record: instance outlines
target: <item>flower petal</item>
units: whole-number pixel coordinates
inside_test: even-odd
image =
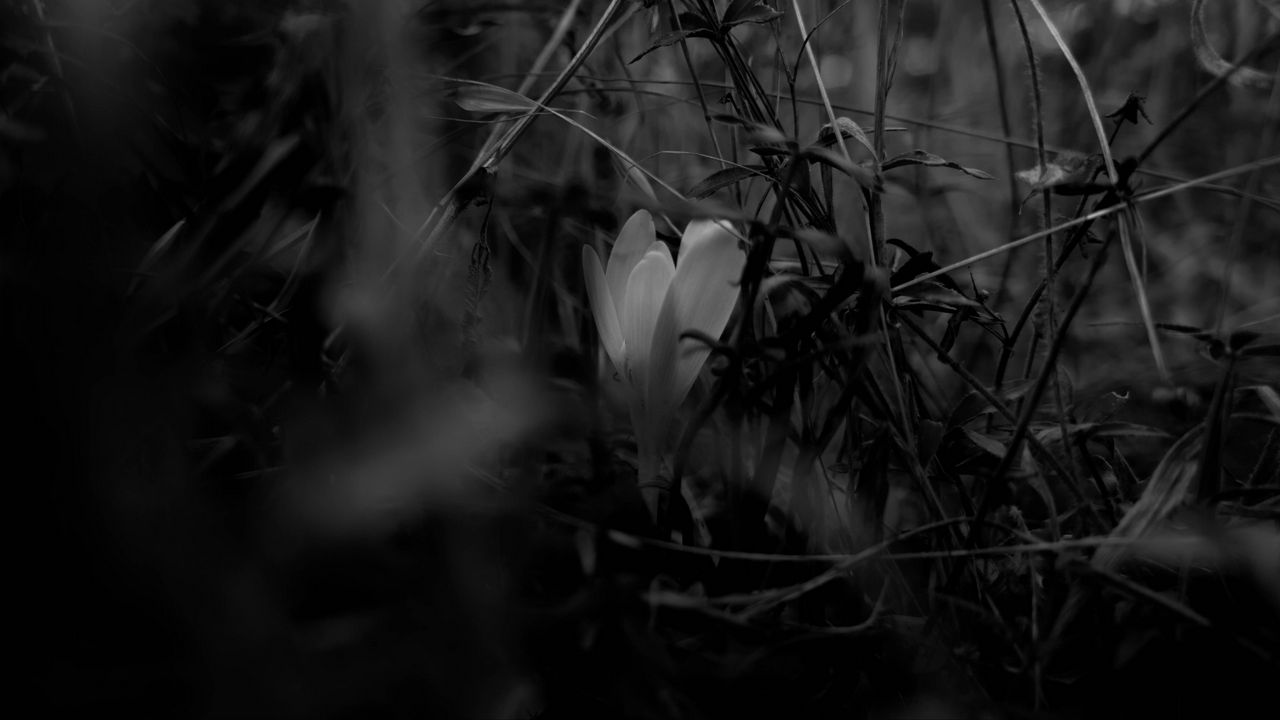
[[[628,281],[625,297],[619,316],[625,350],[627,368],[626,373],[638,400],[643,401],[647,394],[645,383],[654,328],[665,297],[676,273],[674,264],[669,251],[663,243],[656,242],[635,267]]]
[[[604,348],[618,373],[625,373],[624,354],[624,342],[615,304],[609,292],[604,271],[597,253],[591,246],[584,245],[582,256],[584,277],[589,301],[594,319]]]
[[[678,250],[677,262],[682,263],[690,250],[703,246],[709,241],[714,241],[715,237],[727,232],[727,228],[717,222],[709,220],[694,220],[687,225],[681,239],[681,243]]]
[[[680,341],[680,334],[693,330],[718,339],[728,322],[739,294],[738,285],[747,257],[739,248],[736,236],[726,223],[696,220],[685,229],[679,255],[681,259],[654,329],[649,371],[647,400],[653,420],[663,426],[669,422],[669,416],[685,398],[710,352],[705,344],[691,339]]]
[[[631,216],[620,231],[608,260],[605,275],[610,293],[616,309],[622,307],[629,279],[634,269],[655,241],[656,237],[653,220],[648,211],[640,210]]]

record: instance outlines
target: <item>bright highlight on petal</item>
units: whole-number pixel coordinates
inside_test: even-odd
[[[654,331],[663,300],[676,273],[670,253],[664,244],[655,242],[653,247],[636,266],[628,281],[625,298],[619,318],[626,350],[626,374],[639,398],[645,398],[647,391],[647,380]]]

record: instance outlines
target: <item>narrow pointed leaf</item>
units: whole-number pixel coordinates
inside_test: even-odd
[[[1119,225],[1121,243],[1126,267],[1137,298],[1140,313],[1147,332],[1148,340],[1156,367],[1162,379],[1168,383],[1170,376],[1156,329],[1142,274],[1138,266],[1133,247],[1137,223],[1136,215],[1130,210],[1123,213]]]
[[[608,260],[605,273],[609,293],[618,312],[622,312],[623,302],[630,276],[636,266],[644,256],[656,238],[652,217],[647,210],[639,210],[631,216],[620,231]]]
[[[534,111],[539,107],[536,102],[518,93],[495,85],[479,84],[463,86],[457,89],[453,99],[458,106],[470,112],[483,113],[518,113]]]
[[[762,165],[751,165],[743,166],[739,165],[726,168],[715,172],[705,178],[687,192],[690,197],[700,199],[708,196],[722,189],[757,176],[769,177],[763,173],[768,169]]]
[[[992,175],[981,170],[967,167],[928,152],[918,149],[911,152],[898,155],[884,162],[882,169],[888,171],[898,167],[913,165],[919,165],[937,167],[944,167],[956,170],[979,179],[993,179]]]
[[[790,145],[795,142],[775,126],[760,123],[755,123],[750,126],[743,139],[747,145]]]
[[[753,125],[752,122],[730,113],[712,113],[709,118],[714,121],[741,127],[749,127]]]
[[[758,3],[731,22],[725,22],[725,28],[744,23],[752,23],[763,24],[771,22],[784,15],[780,11],[767,7],[762,3]]]
[[[727,28],[739,24],[748,22],[761,23],[766,23],[780,17],[782,13],[766,5],[758,0],[735,0],[726,10],[722,20],[722,26]]]
[[[696,37],[713,38],[714,32],[704,27],[696,27],[692,28],[686,27],[685,29],[666,33],[654,39],[650,46],[630,60],[627,64],[632,64],[640,60],[653,51],[676,44],[683,40]]]
[[[603,268],[597,253],[591,246],[584,246],[582,255],[584,276],[591,310],[605,350],[617,371],[625,373],[624,354],[624,344],[615,304],[609,292]]]
[[[630,164],[626,170],[626,178],[634,185],[651,201],[657,203],[657,196],[648,178],[638,165]]]
[[[847,117],[838,117],[835,124],[843,137],[847,139],[854,139],[871,153],[874,158],[876,154],[874,147],[863,129],[853,120]],[[835,132],[829,122],[819,130],[817,144],[823,147],[830,147],[836,143]]]
[[[982,309],[981,304],[952,289],[939,285],[927,284],[912,289],[910,295],[904,294],[893,298],[894,306],[905,307],[921,301],[928,305],[939,305],[950,308],[959,308]]]
[[[1004,444],[989,436],[975,431],[965,429],[962,431],[969,440],[977,447],[997,459],[1002,459],[1006,453],[1007,449]]]

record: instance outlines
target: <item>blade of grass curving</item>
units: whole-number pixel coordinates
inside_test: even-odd
[[[810,32],[806,28],[804,18],[798,0],[792,0],[792,6],[800,35],[805,38],[804,45],[804,51],[814,74],[817,88],[831,128],[839,128],[838,119],[819,70],[819,65],[809,39]],[[842,156],[847,162],[852,163],[852,158],[841,132],[837,131],[833,133]],[[874,265],[877,257],[874,241],[869,236],[868,241],[869,257]]]
[[[1171,382],[1171,378],[1158,336],[1141,272],[1137,265],[1133,244],[1133,234],[1137,224],[1136,213],[1130,210],[1121,213],[1121,220],[1119,224],[1122,252],[1128,273],[1136,294],[1143,323],[1158,372],[1162,380],[1167,383]]]
[[[1280,480],[1280,427],[1270,431],[1263,449],[1258,458],[1245,483],[1245,487],[1251,489],[1263,488],[1270,479]],[[1273,408],[1273,419],[1280,420],[1280,413]]]
[[[877,542],[875,546],[853,553],[782,553],[747,551],[690,546],[649,536],[629,533],[578,517],[539,502],[535,508],[539,514],[569,527],[590,531],[619,546],[632,549],[647,547],[676,553],[749,562],[812,564],[818,562],[840,564],[833,570],[846,572],[853,567],[873,557],[879,557],[889,560],[914,560],[965,557],[1008,556],[1024,553],[1065,553],[1075,550],[1122,546],[1140,550],[1145,544],[1130,539],[1098,536],[1050,541],[1045,541],[1032,534],[993,522],[985,523],[1021,541],[1017,544],[975,548],[970,550],[950,549],[908,552],[890,552],[892,546],[906,539],[971,522],[973,517],[958,517],[918,526]],[[780,594],[794,590],[793,586],[764,592],[736,593],[701,599],[714,604],[747,606],[762,599],[769,593]],[[495,489],[510,490],[511,485],[479,467],[469,466],[468,470]]]
[[[1226,76],[1228,82],[1239,86],[1260,89],[1267,89],[1276,85],[1275,76],[1249,67],[1233,67],[1216,52],[1209,43],[1204,26],[1204,14],[1205,0],[1194,0],[1191,11],[1191,37],[1193,50],[1197,60],[1203,68],[1212,74]]]
[[[1039,0],[1028,0],[1039,14],[1073,71],[1081,88],[1081,93],[1086,105],[1095,130],[1108,176],[1113,186],[1119,185],[1120,180],[1110,148],[1107,136],[1091,90],[1083,71],[1060,32]]]
[[[891,288],[895,294],[909,288],[1028,244],[1042,238],[1047,234],[1089,223],[1117,213],[1124,209],[1122,205],[1111,205],[1047,229],[1030,234],[1019,239],[979,253],[936,270],[923,274]],[[1137,204],[1163,198],[1181,191],[1255,170],[1280,164],[1280,154],[1167,186],[1133,197],[1129,202]]]
[[[751,69],[751,64],[743,54],[740,47],[730,33],[724,33],[722,39],[724,53],[727,65],[741,80],[740,92],[756,109],[757,116],[763,121],[776,128],[781,129],[782,123],[776,113],[774,103],[770,102],[770,96]],[[707,5],[714,5],[710,1]],[[710,10],[714,13],[714,7]]]
[[[907,530],[853,555],[847,556],[822,573],[795,585],[743,595],[741,604],[746,606],[739,617],[744,620],[749,619],[785,603],[799,598],[846,574],[854,567],[886,551],[892,544],[916,535],[957,526],[973,520],[972,518],[948,518]]]
[[[527,95],[555,52],[559,49],[575,18],[581,5],[581,0],[571,0],[563,12],[554,30],[543,46],[518,88],[517,92],[522,95]],[[496,129],[494,135],[497,135]]]
[[[421,258],[431,251],[439,237],[448,229],[469,198],[462,198],[462,192],[480,171],[493,169],[503,159],[537,115],[528,114],[515,119],[500,135],[485,144],[483,151],[477,156],[468,170],[439,201],[415,234],[419,236],[431,229],[421,244],[417,258]],[[624,0],[612,0],[575,54],[537,101],[539,107],[545,108],[565,86],[608,33],[637,10],[637,6]],[[391,271],[397,263],[393,262],[387,272]]]
[[[831,127],[836,129],[840,126],[819,70],[819,65],[811,43],[806,42],[804,50],[811,66],[821,98]],[[888,337],[886,333],[886,350],[893,379],[896,389],[903,434],[908,438],[912,437],[905,406],[905,394],[901,386],[894,364],[892,347],[888,343]],[[877,243],[874,225],[870,225],[868,236],[869,261],[873,266],[879,264],[883,251],[882,242]],[[877,140],[880,151],[873,160],[876,164],[875,173],[879,174],[879,163],[883,155],[883,112],[876,130]],[[792,5],[798,28],[802,36],[809,36],[798,0],[792,0]],[[837,130],[833,134],[844,160],[852,163],[852,159],[842,133]],[[878,203],[874,193],[868,193],[868,222],[873,214],[871,203]],[[881,327],[887,328],[883,308],[879,308]],[[878,80],[878,88],[882,83],[887,94],[887,84]],[[882,74],[884,68],[880,66],[878,76]],[[882,6],[882,14],[887,12],[887,8]],[[883,46],[879,52],[884,53]]]
[[[1023,42],[1025,55],[1028,63],[1032,94],[1038,169],[1042,171],[1049,166],[1045,148],[1045,134],[1039,65],[1018,0],[1010,0]],[[1038,329],[1044,336],[1053,336],[1057,329],[1056,307],[1057,289],[1053,234],[1045,235],[1042,251],[1043,274],[1040,285],[1044,287],[1042,308],[1043,314]],[[1063,439],[1063,451],[1066,456],[1069,475],[1066,479],[1068,486],[1078,490],[1079,480],[1075,468],[1075,458],[1066,429],[1067,418],[1066,405],[1061,384],[1058,380],[1058,370],[1056,366],[1052,370],[1054,379],[1053,384],[1056,413]],[[1052,192],[1046,187],[1040,192],[1042,201],[1041,220],[1044,227],[1051,227],[1053,217]],[[1010,351],[1017,340],[1017,327],[1006,345],[1005,351]],[[1036,300],[1031,300],[1031,304],[1038,304]]]
[[[1004,136],[942,122],[886,113],[885,119],[1004,145],[1035,149],[1037,144],[1032,140],[1005,135]],[[1249,197],[1251,201],[1280,213],[1280,202],[1256,195],[1246,195],[1240,189],[1207,183],[1197,186],[1202,189],[1237,197]],[[688,85],[689,83],[677,80],[648,80],[621,78],[616,79],[580,76],[601,82],[609,81],[656,85]],[[1166,171],[1139,167],[1135,173],[1172,182],[1185,182],[1187,178]],[[834,111],[872,116],[874,111],[835,103],[831,104]],[[667,93],[643,90],[637,91],[627,90],[636,93],[653,95],[671,100],[673,104],[687,104],[693,101],[674,97]],[[822,100],[797,95],[795,102],[808,105],[823,106]],[[703,88],[730,89],[728,84],[702,80]],[[1046,150],[1052,153],[1066,153],[1073,149],[1046,143]],[[567,89],[561,95],[599,91],[594,89]],[[494,76],[490,79],[501,79],[502,76]],[[903,128],[890,128],[890,130],[900,130]]]
[[[992,60],[995,85],[1002,132],[1005,137],[1011,137],[1012,133],[1009,115],[1009,105],[1000,49],[991,6],[991,0],[982,0],[981,4],[988,47]],[[1009,186],[1011,224],[1019,213],[1018,193],[1012,144],[1004,142],[1007,179]],[[1007,265],[1002,277],[1006,277],[1009,270]],[[999,305],[999,298],[997,294],[995,305]]]
[[[635,5],[625,6],[618,0],[612,0],[574,55],[548,88],[539,96],[538,105],[545,107],[560,93],[602,41],[616,30],[636,9]],[[526,115],[513,127],[502,135],[492,157],[486,159],[480,168],[490,170],[500,163],[534,118]]]
[[[601,135],[557,109],[539,103],[535,105],[537,110],[528,114],[531,116],[544,113],[555,117],[590,137],[607,150],[625,167],[633,169],[642,174],[651,182],[656,184],[676,198],[683,200],[685,195],[650,171]],[[469,85],[482,86],[495,89],[511,96],[512,92],[483,82],[454,78],[440,78],[454,82]],[[531,103],[537,102],[526,98]]]
[[[889,27],[889,0],[880,0],[878,26],[875,110],[873,129],[873,172],[879,177],[885,156],[885,138],[886,134],[885,115],[888,97],[896,69],[896,57],[902,38],[906,1],[901,0],[892,45],[888,41]],[[902,436],[907,447],[915,446],[914,424],[908,412],[907,396],[898,367],[900,338],[888,323],[885,307],[882,303],[877,309],[881,328],[884,328],[884,351],[897,403]],[[864,190],[867,205],[873,254],[870,259],[873,266],[887,263],[884,250],[886,240],[882,199],[879,193]]]
[[[1280,44],[1280,31],[1274,31],[1261,42],[1220,74],[1215,74],[1212,80],[1203,88],[1182,108],[1178,114],[1159,130],[1156,136],[1137,154],[1137,164],[1141,165],[1202,103],[1234,75],[1255,59]]]
[[[900,0],[895,34],[891,45],[889,39],[889,0],[880,0],[877,32],[878,36],[877,49],[876,84],[873,127],[874,133],[874,172],[880,175],[880,165],[885,157],[885,116],[888,98],[896,68],[896,55],[902,39],[906,0]],[[873,248],[872,262],[883,265],[887,259],[883,257],[885,240],[884,219],[882,203],[878,193],[868,193],[868,200]]]

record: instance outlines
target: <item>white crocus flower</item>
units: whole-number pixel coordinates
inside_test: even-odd
[[[631,216],[620,232],[605,269],[593,247],[583,247],[583,265],[590,304],[604,349],[627,387],[627,395],[636,436],[640,468],[639,481],[651,514],[657,516],[663,452],[672,436],[673,420],[711,350],[705,343],[692,339],[681,340],[681,335],[692,330],[717,339],[726,326],[738,296],[737,286],[746,259],[731,228],[723,222],[691,221],[682,237],[676,262],[665,244],[657,240],[651,215],[642,209]]]

